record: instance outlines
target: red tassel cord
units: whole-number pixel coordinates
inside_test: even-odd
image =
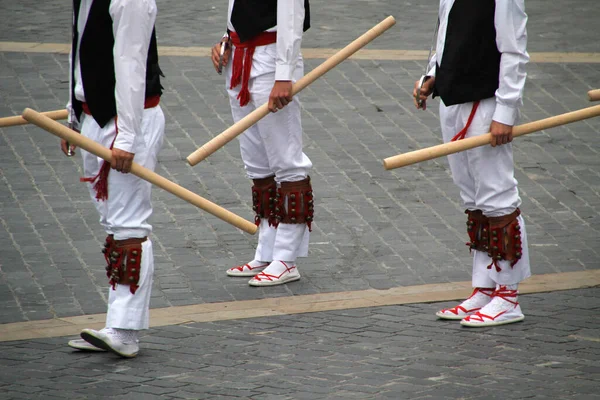
[[[92,177],[81,177],[79,182],[88,182],[94,185],[93,188],[96,193],[95,199],[99,201],[104,201],[108,199],[108,177],[111,167],[110,162],[104,160],[97,175]],[[110,148],[112,151],[118,133],[117,122],[115,117],[115,131],[116,129],[115,137],[112,142]]]
[[[467,131],[471,124],[474,117],[476,111],[479,105],[479,101],[475,101],[473,105],[471,112],[469,116],[466,124],[464,128],[451,139],[451,141],[455,141],[460,140],[465,138]]]

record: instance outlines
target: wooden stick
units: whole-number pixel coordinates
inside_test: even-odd
[[[384,159],[383,164],[385,169],[389,170],[406,166],[440,157],[489,144],[491,141],[491,134],[487,133],[482,135],[430,147],[402,154]],[[567,113],[513,127],[513,137],[516,137],[582,120],[598,116],[600,115],[600,105],[590,107]]]
[[[296,82],[292,88],[292,95],[297,94],[309,85],[373,40],[395,24],[395,18],[390,16],[375,26],[341,50]],[[230,141],[244,132],[244,131],[269,114],[267,102],[242,119],[223,132],[212,139],[187,157],[188,163],[193,166],[203,160]]]
[[[0,128],[28,124],[28,121],[23,118],[23,117],[19,115],[15,116],[0,118]],[[61,110],[57,110],[44,112],[40,114],[42,114],[53,120],[62,120],[68,118],[68,114],[66,109]]]
[[[596,89],[588,91],[589,100],[592,101],[599,101],[600,99],[600,89]]]
[[[252,234],[256,233],[257,229],[256,225],[229,211],[178,185],[148,169],[134,162],[131,169],[131,173],[157,186],[227,222],[248,233]],[[72,144],[108,161],[110,161],[112,154],[111,150],[55,121],[33,110],[26,108],[22,114],[25,119],[30,122],[67,141]]]

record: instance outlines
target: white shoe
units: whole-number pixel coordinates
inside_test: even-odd
[[[99,331],[88,329],[84,329],[81,333],[82,339],[99,348],[110,351],[122,357],[128,358],[135,357],[139,351],[139,347],[137,337],[137,331],[121,329],[105,328]]]
[[[282,261],[273,261],[268,268],[258,274],[248,282],[250,286],[272,286],[279,285],[294,281],[299,280],[301,277],[295,265],[291,266]]]
[[[68,346],[69,346],[75,349],[83,351],[88,351],[101,352],[105,351],[104,349],[97,347],[89,343],[83,339],[76,339],[68,341]]]
[[[525,318],[517,301],[518,295],[517,290],[509,290],[504,287],[502,287],[494,292],[494,296],[491,302],[474,314],[466,317],[459,324],[469,327],[487,327],[513,323],[521,321]]]
[[[237,266],[229,269],[226,272],[228,276],[237,277],[247,277],[254,276],[265,269],[265,268],[269,266],[270,262],[263,262],[255,260],[241,266]]]
[[[467,316],[474,314],[491,301],[495,290],[495,288],[475,288],[470,297],[464,301],[459,305],[449,309],[443,309],[437,312],[435,315],[442,319],[453,320],[461,320]]]

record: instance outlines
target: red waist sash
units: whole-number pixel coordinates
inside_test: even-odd
[[[242,86],[239,94],[237,98],[240,100],[240,106],[245,106],[250,101],[250,95],[248,86],[252,67],[252,62],[254,51],[257,46],[263,46],[276,43],[277,32],[263,32],[250,40],[241,43],[239,37],[235,32],[230,32],[230,37],[232,42],[235,47],[233,62],[231,82],[230,89],[237,87],[241,81]]]

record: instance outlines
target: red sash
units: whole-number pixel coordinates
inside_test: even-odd
[[[144,108],[146,109],[155,107],[159,104],[160,100],[160,95],[155,95],[157,96],[152,96],[145,99]],[[84,113],[91,115],[91,113],[89,107],[86,103],[82,103],[82,108]]]
[[[230,32],[230,37],[232,42],[235,47],[233,62],[230,90],[234,88],[241,83],[242,85],[240,92],[237,98],[240,100],[240,106],[245,106],[250,101],[250,95],[248,86],[252,67],[252,62],[254,51],[257,46],[263,46],[276,43],[277,32],[263,32],[250,40],[241,43],[239,37],[235,32]]]

